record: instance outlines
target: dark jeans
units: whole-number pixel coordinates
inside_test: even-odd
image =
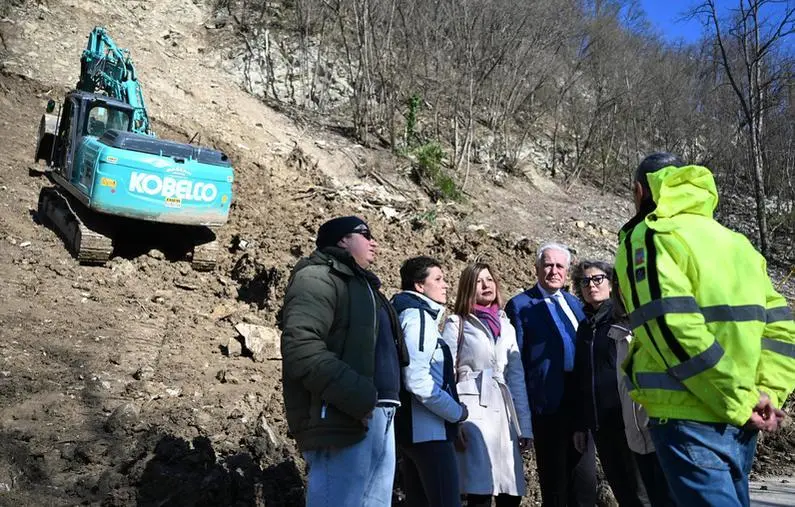
[[[660,465],[656,452],[645,454],[634,454],[635,460],[637,464],[652,507],[675,507],[676,504],[673,500],[668,484],[663,471]]]
[[[467,507],[492,507],[492,499],[495,499],[495,507],[519,507],[522,497],[502,494],[496,496],[486,495],[477,495],[469,494],[466,496],[467,502]]]
[[[586,452],[581,454],[575,449],[573,441],[573,431],[568,414],[540,415],[534,414],[532,418],[535,452],[543,503],[543,507],[569,507],[580,506],[594,507],[597,499],[597,487],[594,445],[592,438],[589,434]]]
[[[457,460],[453,443],[448,441],[433,441],[400,446],[402,457],[401,470],[406,497],[406,505],[410,507],[461,507]]]
[[[665,420],[651,419],[649,428],[660,463],[677,504],[684,506],[711,505],[725,507],[746,507],[750,506],[749,476],[755,452],[758,433],[727,424],[703,423],[684,420]]]
[[[601,427],[595,434],[595,442],[600,461],[608,482],[620,507],[647,507],[651,505],[638,467],[634,458],[634,454],[628,446],[625,433],[623,427],[616,428],[612,427]]]

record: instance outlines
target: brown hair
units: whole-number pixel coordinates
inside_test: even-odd
[[[487,263],[481,262],[468,265],[462,272],[459,281],[454,309],[454,313],[464,318],[471,313],[476,301],[476,290],[478,277],[483,270],[488,270],[494,280],[496,296],[495,300],[501,309],[504,303],[501,293],[499,279],[495,272]]]

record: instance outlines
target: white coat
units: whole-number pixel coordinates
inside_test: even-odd
[[[460,400],[467,406],[469,417],[461,426],[467,438],[467,449],[458,453],[461,493],[484,495],[505,495],[524,496],[526,488],[521,454],[518,443],[519,438],[532,438],[531,416],[523,369],[515,331],[505,313],[500,311],[501,334],[495,342],[491,332],[476,316],[470,315],[465,319],[462,339],[459,345],[459,317],[454,315],[447,319],[443,331],[443,338],[453,353],[458,375],[457,389]]]

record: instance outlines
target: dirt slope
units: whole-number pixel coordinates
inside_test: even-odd
[[[206,7],[199,1],[142,2],[134,0],[54,0],[17,9],[0,24],[6,47],[0,46],[0,134],[4,156],[0,166],[0,477],[0,505],[300,505],[302,464],[286,434],[280,391],[280,363],[227,354],[237,335],[233,325],[244,322],[271,326],[291,266],[310,251],[317,226],[330,216],[352,212],[366,217],[380,241],[381,253],[375,270],[393,292],[401,259],[424,252],[441,257],[454,279],[464,262],[479,257],[490,259],[504,277],[508,295],[533,282],[529,269],[538,242],[555,238],[571,244],[582,256],[611,257],[615,231],[629,213],[628,201],[579,186],[567,194],[537,191],[523,180],[512,178],[504,188],[488,186],[475,177],[469,188],[472,197],[467,205],[433,206],[402,175],[401,163],[384,153],[367,151],[333,134],[298,125],[250,97],[218,68],[224,52],[207,44]],[[77,266],[53,232],[37,223],[35,211],[39,191],[48,181],[29,174],[39,117],[48,97],[59,98],[77,80],[79,59],[88,32],[96,23],[106,26],[120,46],[131,49],[157,131],[161,136],[184,141],[198,131],[202,142],[224,149],[234,159],[237,177],[231,223],[219,231],[225,254],[214,273],[194,273],[186,263],[163,260],[154,238],[140,250],[127,252],[102,268]]]

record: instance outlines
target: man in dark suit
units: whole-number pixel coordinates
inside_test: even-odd
[[[574,426],[570,416],[573,412],[570,402],[571,391],[575,388],[571,379],[574,365],[576,334],[579,322],[585,318],[581,303],[564,289],[572,256],[566,246],[550,242],[539,249],[536,262],[537,285],[512,298],[506,306],[506,311],[516,330],[518,343],[522,358],[532,414],[535,451],[543,502],[543,506],[594,506],[596,502],[596,480],[594,444],[589,434],[584,453],[577,452],[573,442]]]

